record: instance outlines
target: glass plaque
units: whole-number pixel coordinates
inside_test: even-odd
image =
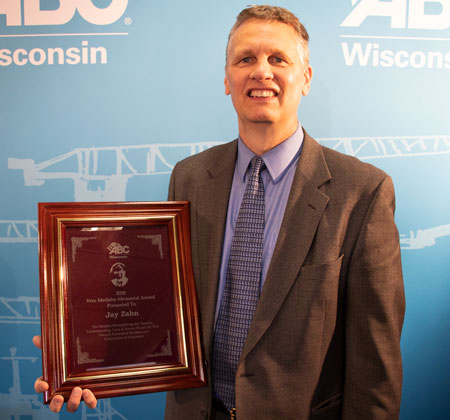
[[[190,253],[189,208],[187,202],[163,202],[159,203],[39,203],[39,242],[42,340],[43,344],[43,378],[51,386],[43,398],[47,404],[55,394],[62,394],[67,400],[74,385],[91,389],[98,398],[192,387],[205,385],[205,379],[201,351],[196,295]]]

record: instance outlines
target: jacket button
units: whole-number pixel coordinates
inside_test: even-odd
[[[201,414],[201,418],[204,420],[208,420],[209,417],[207,412],[206,411],[202,411]]]

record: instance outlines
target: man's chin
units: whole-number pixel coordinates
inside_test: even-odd
[[[272,117],[268,115],[256,115],[248,118],[247,120],[249,123],[260,124],[271,124],[275,123],[275,119]]]

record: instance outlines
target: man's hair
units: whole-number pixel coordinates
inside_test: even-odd
[[[240,26],[246,21],[251,19],[255,19],[281,22],[291,26],[296,32],[298,34],[301,46],[300,55],[304,65],[308,65],[309,61],[309,49],[308,47],[309,35],[306,29],[296,16],[288,10],[282,7],[266,5],[250,5],[239,13],[234,24],[229,33],[226,51],[226,56],[228,56],[228,48],[231,37]]]

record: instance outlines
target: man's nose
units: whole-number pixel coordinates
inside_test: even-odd
[[[264,60],[260,60],[256,63],[252,73],[250,75],[251,78],[257,80],[269,80],[273,78],[273,74],[271,66],[269,62],[265,59]]]

